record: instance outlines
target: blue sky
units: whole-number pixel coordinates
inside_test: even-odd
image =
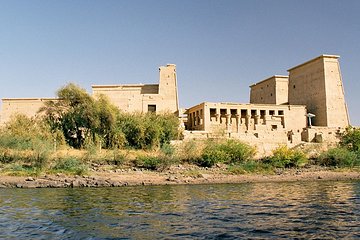
[[[19,97],[54,97],[57,89],[70,82],[74,82],[91,92],[91,84],[158,83],[158,66],[174,62],[177,66],[180,107],[189,107],[204,101],[240,102],[247,103],[249,99],[249,85],[276,74],[287,74],[287,69],[323,54],[336,54],[341,56],[340,61],[344,85],[352,125],[360,125],[360,108],[358,107],[360,87],[358,77],[360,66],[360,1],[308,0],[295,1],[281,0],[268,1],[264,0],[234,1],[226,0],[206,1],[202,0],[156,1],[149,0],[139,1],[97,1],[89,0],[66,1],[35,1],[0,0],[0,98]]]

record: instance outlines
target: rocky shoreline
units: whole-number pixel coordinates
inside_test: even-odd
[[[233,175],[216,170],[212,170],[204,169],[200,171],[196,170],[191,172],[183,170],[178,168],[163,172],[144,171],[140,169],[130,169],[126,171],[100,171],[92,172],[87,176],[70,176],[63,174],[46,175],[35,177],[0,176],[0,188],[62,188],[101,187],[118,187],[127,186],[150,185],[163,185],[186,184],[209,184],[232,183],[278,182],[297,181],[332,181],[355,180],[360,180],[360,171],[341,170],[315,169],[296,169],[282,170],[274,174],[253,174]]]

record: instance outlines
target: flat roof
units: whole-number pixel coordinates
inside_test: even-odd
[[[267,81],[276,78],[274,79],[278,78],[282,78],[286,79],[284,78],[288,79],[290,77],[283,75],[274,75],[261,81],[253,84],[249,86],[250,88],[257,85],[261,83],[263,83]]]
[[[2,98],[2,101],[19,101],[26,100],[24,101],[37,100],[41,100],[39,101],[46,100],[58,100],[58,98]]]
[[[260,106],[269,107],[278,107],[282,108],[287,107],[306,107],[306,105],[298,105],[280,104],[263,104],[245,103],[244,103],[226,102],[203,102],[188,108],[185,110],[189,110],[193,108],[198,107],[202,105],[211,104],[209,105],[214,105],[216,104],[225,106],[234,105],[255,106],[257,106],[262,107]]]
[[[152,86],[157,86],[160,84],[120,84],[118,85],[92,85],[92,88],[117,88],[126,87],[124,88],[129,87],[135,87]]]
[[[319,56],[312,59],[301,64],[291,68],[286,71],[290,71],[292,70],[300,67],[312,62],[322,58],[334,58],[336,59],[340,57],[339,55],[333,55],[323,54]]]

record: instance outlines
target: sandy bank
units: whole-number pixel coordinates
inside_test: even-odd
[[[113,187],[143,185],[159,185],[182,184],[229,183],[266,182],[306,181],[319,181],[330,180],[334,181],[349,180],[360,180],[360,171],[337,171],[325,169],[293,169],[282,171],[272,175],[268,174],[255,174],[233,175],[219,171],[209,170],[196,171],[182,170],[170,170],[163,172],[142,171],[138,169],[130,169],[126,171],[115,171],[93,172],[86,176],[67,176],[63,174],[49,175],[34,177],[0,176],[0,188],[41,188],[48,187],[53,188],[76,187]]]

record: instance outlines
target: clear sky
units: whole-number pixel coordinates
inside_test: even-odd
[[[76,1],[58,0],[28,1],[0,0],[0,98],[25,97],[54,97],[57,89],[72,81],[91,92],[91,84],[158,83],[158,66],[174,63],[177,67],[180,106],[186,108],[205,101],[249,103],[249,85],[276,74],[286,75],[288,69],[322,54],[336,54],[341,56],[340,61],[344,86],[352,125],[360,125],[360,83],[358,78],[360,67],[360,1],[316,0],[251,0],[247,1],[243,0],[184,0],[172,1],[132,0],[124,1],[97,0]]]

